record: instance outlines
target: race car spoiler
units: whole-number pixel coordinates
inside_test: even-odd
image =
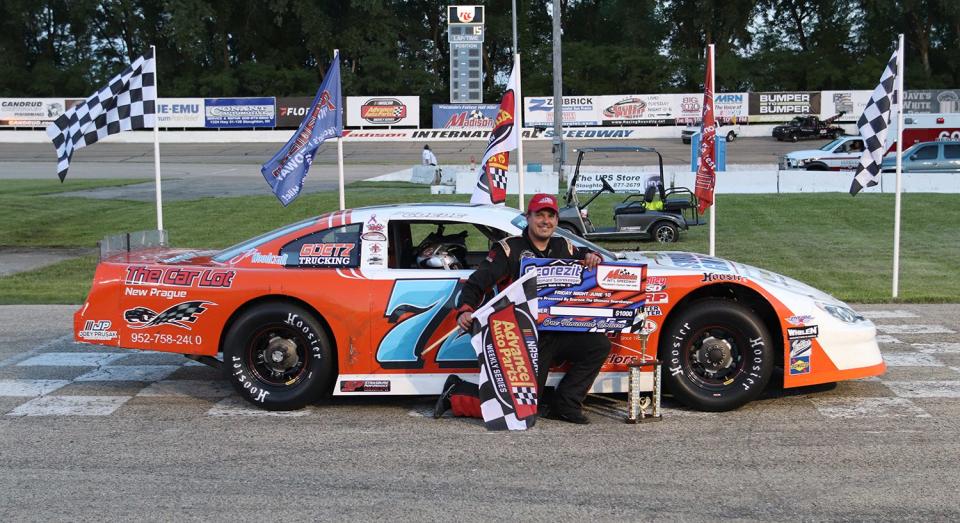
[[[149,230],[143,231],[130,232],[109,236],[98,242],[100,254],[100,262],[108,257],[119,253],[130,252],[153,247],[164,247],[168,246],[168,232],[165,230]]]

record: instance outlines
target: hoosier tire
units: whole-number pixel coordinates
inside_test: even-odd
[[[254,405],[269,410],[298,410],[323,395],[331,386],[335,369],[332,347],[320,323],[309,311],[293,304],[276,302],[259,305],[242,313],[231,326],[224,340],[223,352],[224,362],[222,367],[225,376],[241,396]]]
[[[765,388],[773,373],[774,361],[773,341],[766,327],[752,310],[736,302],[720,299],[705,299],[692,304],[669,322],[661,337],[660,350],[661,359],[664,363],[664,381],[667,389],[680,401],[689,407],[705,411],[726,411],[735,409],[757,398]]]

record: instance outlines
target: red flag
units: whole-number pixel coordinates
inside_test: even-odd
[[[699,149],[699,156],[695,186],[695,194],[698,200],[698,213],[703,214],[714,202],[715,172],[715,146],[716,130],[713,99],[713,46],[709,45],[706,69],[706,77],[704,85],[704,97],[702,107],[702,114],[701,133]]]
[[[517,149],[519,129],[515,126],[515,114],[516,71],[513,71],[508,81],[507,90],[503,95],[494,126],[490,134],[488,145],[481,162],[482,168],[471,198],[471,203],[503,205],[506,199],[507,189],[507,179],[510,151]]]

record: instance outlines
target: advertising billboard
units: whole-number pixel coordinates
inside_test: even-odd
[[[65,111],[65,100],[61,98],[0,98],[0,127],[45,127]]]
[[[313,97],[283,97],[277,99],[276,105],[277,115],[277,119],[276,124],[277,128],[298,128],[304,118],[308,113],[313,101]]]
[[[499,105],[495,104],[433,104],[432,109],[432,124],[434,128],[441,129],[492,129]]]
[[[352,96],[347,98],[346,105],[347,111],[346,125],[353,127],[419,126],[419,96],[376,96],[360,97]]]
[[[158,126],[162,128],[201,128],[205,127],[205,122],[204,99],[200,98],[159,98],[157,102],[157,118]]]
[[[275,127],[276,122],[275,115],[275,97],[262,97],[258,98],[204,98],[205,120],[205,127],[212,128],[238,128]]]
[[[751,123],[756,122],[782,122],[791,120],[794,116],[817,115],[821,114],[820,107],[821,95],[819,91],[814,92],[806,91],[786,92],[755,92],[749,94],[749,115]]]
[[[562,116],[563,126],[591,126],[600,125],[600,114],[594,99],[598,97],[588,96],[564,96],[562,100]],[[523,122],[525,127],[536,126],[553,127],[554,101],[553,97],[524,97],[524,118]]]
[[[602,126],[622,126],[675,125],[675,114],[679,113],[679,107],[675,107],[675,95],[630,95],[596,96]]]
[[[905,90],[904,109],[904,113],[960,113],[960,90],[950,90]]]

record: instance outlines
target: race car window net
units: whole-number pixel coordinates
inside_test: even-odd
[[[291,232],[302,229],[316,223],[317,219],[315,216],[280,228],[235,245],[224,250],[215,255],[212,260],[216,262],[225,263],[236,256]]]
[[[155,230],[149,230],[147,231],[140,231],[108,236],[99,242],[100,258],[102,260],[112,255],[127,252],[153,247],[163,247],[168,245],[168,234],[166,230],[161,231]]]
[[[617,255],[610,251],[558,227],[554,232],[554,234],[568,239],[574,243],[577,247],[584,247],[600,254],[605,260],[609,261],[618,260]],[[526,216],[521,214],[511,221],[512,224],[521,229],[525,228],[527,224]]]

